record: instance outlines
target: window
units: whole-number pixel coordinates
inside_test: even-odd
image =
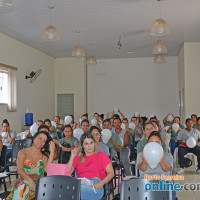
[[[16,112],[17,110],[17,99],[16,74],[17,68],[12,66],[0,63],[0,104],[2,104],[4,103],[8,105],[8,112]]]
[[[3,104],[8,104],[8,75],[7,71],[0,70],[0,103]]]

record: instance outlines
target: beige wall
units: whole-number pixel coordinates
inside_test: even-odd
[[[87,80],[86,73],[85,58],[75,58],[72,57],[68,58],[60,58],[56,59],[55,64],[55,103],[55,112],[57,115],[57,94],[65,94],[69,93],[70,94],[74,93],[74,110],[75,122],[76,120],[77,122],[81,115],[85,113],[86,111],[86,82]]]
[[[170,112],[178,116],[178,57],[166,57],[166,63],[158,64],[153,64],[153,58],[140,58],[118,59],[114,59],[98,60],[98,66],[88,66],[88,111],[91,119],[92,115],[96,112],[107,114],[108,112],[112,112],[112,109],[116,106],[120,109],[123,114],[130,119],[133,116],[134,112],[140,112],[142,116],[148,116],[154,113],[161,121]]]
[[[200,43],[185,43],[184,46],[184,54],[185,82],[185,113],[186,119],[188,116],[189,118],[191,114],[194,113],[198,115],[200,114],[200,107],[198,106],[200,101],[200,95],[199,91],[200,79]]]
[[[7,105],[0,105],[0,123],[5,117],[10,122],[11,128],[17,132],[21,132],[24,128],[24,114],[28,108],[29,111],[34,113],[34,120],[43,119],[48,117],[52,119],[54,115],[55,95],[54,61],[55,59],[20,42],[4,35],[0,33],[0,63],[2,63],[18,67],[17,76],[17,112],[7,112]],[[25,75],[28,75],[32,71],[34,71],[38,69],[42,69],[42,73],[35,82],[31,84],[25,79]]]

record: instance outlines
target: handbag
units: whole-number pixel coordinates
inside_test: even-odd
[[[55,163],[51,163],[48,165],[47,172],[47,176],[60,175],[72,176],[71,175],[69,168],[67,164],[59,164]]]

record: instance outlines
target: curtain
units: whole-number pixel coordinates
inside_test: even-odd
[[[12,69],[8,69],[8,112],[16,112],[17,110],[17,91],[16,70]]]

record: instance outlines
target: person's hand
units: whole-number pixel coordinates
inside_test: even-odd
[[[103,186],[104,185],[102,181],[98,182],[93,184],[93,185],[96,189],[100,190]]]
[[[30,190],[35,191],[36,191],[36,187],[34,182],[31,178],[31,180],[29,180],[29,184]]]
[[[74,148],[71,152],[71,157],[75,158],[75,157],[78,153],[79,149],[78,151],[78,148]]]
[[[159,163],[162,164],[165,160],[165,153],[163,153],[163,155]]]
[[[55,143],[52,141],[50,141],[49,144],[50,152],[54,152],[55,150]]]
[[[144,158],[144,154],[142,154],[142,159],[144,163],[148,165],[148,163],[145,157]]]
[[[109,140],[110,143],[113,143],[112,135],[111,138]]]

